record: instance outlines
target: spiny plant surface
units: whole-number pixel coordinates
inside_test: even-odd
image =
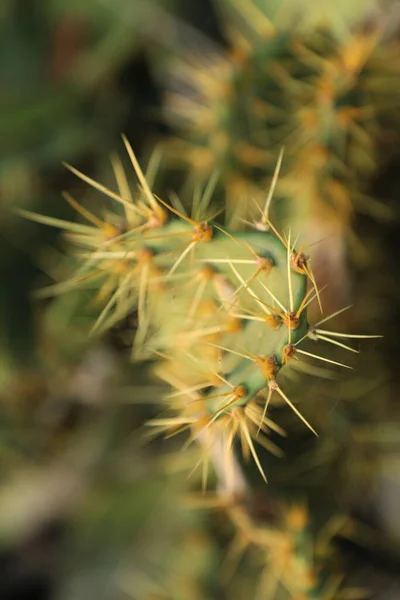
[[[306,26],[293,3],[285,2],[278,11],[275,4],[254,0],[221,0],[221,22],[228,35],[229,49],[221,52],[209,51],[202,56],[198,51],[177,62],[175,71],[176,89],[168,95],[168,114],[178,133],[170,149],[179,161],[188,162],[207,177],[217,166],[231,212],[250,214],[254,207],[243,202],[243,197],[250,194],[260,197],[271,174],[280,148],[285,147],[285,171],[279,185],[280,194],[288,201],[287,216],[291,224],[309,218],[310,214],[322,220],[329,218],[343,234],[349,232],[353,210],[372,211],[374,215],[386,216],[387,210],[366,196],[365,184],[380,162],[377,145],[383,130],[399,115],[400,101],[398,90],[398,43],[383,40],[383,32],[377,27],[345,26],[340,29],[329,24]]]
[[[353,586],[346,578],[342,570],[341,561],[334,543],[334,537],[340,535],[347,536],[356,530],[356,525],[352,519],[340,513],[333,514],[323,522],[315,533],[315,518],[304,503],[281,501],[267,518],[265,512],[265,496],[257,509],[257,501],[253,502],[250,511],[247,501],[217,492],[204,495],[191,494],[184,504],[194,509],[211,509],[215,515],[223,516],[222,522],[229,521],[232,527],[232,537],[219,568],[220,578],[226,594],[235,598],[250,597],[256,600],[266,600],[288,598],[295,600],[336,600],[348,598],[355,600],[367,599],[368,595],[365,589]],[[248,567],[244,582],[240,579],[243,574],[238,566],[245,561]]]
[[[321,301],[308,257],[297,246],[289,229],[287,236],[280,234],[268,218],[265,208],[258,207],[260,216],[247,231],[232,231],[215,221],[216,215],[212,205],[214,180],[194,199],[191,214],[187,215],[178,198],[173,196],[170,204],[153,194],[150,187],[160,157],[154,153],[145,178],[128,141],[123,139],[139,183],[139,189],[133,194],[120,160],[112,160],[118,191],[113,191],[71,167],[72,171],[86,183],[113,200],[114,210],[105,210],[102,217],[95,215],[68,194],[64,197],[88,223],[70,222],[22,211],[28,218],[63,229],[79,264],[75,275],[42,291],[42,295],[60,293],[77,286],[90,287],[94,290],[94,299],[103,305],[91,331],[102,332],[136,310],[138,324],[132,347],[133,358],[137,360],[151,359],[155,361],[155,373],[173,389],[161,401],[165,414],[149,423],[155,433],[164,432],[169,436],[189,429],[188,444],[197,439],[203,449],[203,475],[205,484],[209,461],[223,464],[223,470],[233,477],[234,440],[239,437],[244,457],[252,455],[263,477],[264,473],[254,445],[254,440],[279,455],[279,449],[268,437],[269,432],[285,433],[269,417],[270,400],[278,397],[288,405],[312,432],[316,433],[313,427],[284,392],[278,378],[281,369],[312,370],[307,362],[310,358],[347,366],[303,349],[306,340],[329,342],[348,350],[354,350],[341,341],[347,337],[369,337],[347,335],[324,330],[322,325],[335,315],[322,315],[318,323],[310,326],[307,320],[307,306],[314,300]],[[273,188],[265,201],[268,207]]]
[[[326,572],[327,561],[331,562],[334,553],[331,542],[332,533],[348,526],[349,520],[342,517],[334,517],[326,523],[318,538],[313,540],[310,528],[310,515],[304,505],[298,504],[286,507],[276,524],[261,524],[251,518],[246,510],[238,504],[227,509],[227,511],[236,531],[225,565],[225,571],[228,576],[235,567],[235,563],[245,552],[252,551],[258,555],[261,565],[261,573],[257,585],[255,600],[280,597],[287,593],[292,599],[314,599],[333,600],[340,597],[365,598],[365,590],[342,586],[344,577],[337,568],[335,574]]]

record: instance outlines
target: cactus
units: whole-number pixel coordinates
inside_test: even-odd
[[[302,348],[307,339],[320,340],[352,350],[340,340],[347,335],[327,331],[319,327],[333,316],[322,316],[317,324],[310,326],[307,320],[307,306],[320,296],[308,257],[296,247],[290,230],[287,237],[279,233],[262,208],[252,230],[232,231],[218,223],[212,207],[213,180],[193,204],[191,216],[186,214],[177,197],[170,204],[153,194],[128,141],[123,139],[140,185],[137,199],[133,198],[122,164],[114,158],[113,165],[119,192],[114,192],[73,168],[68,167],[81,179],[113,200],[124,212],[107,212],[105,218],[99,218],[66,193],[65,198],[90,224],[63,221],[21,210],[24,215],[39,222],[65,229],[70,242],[77,246],[77,258],[81,263],[75,275],[68,281],[50,286],[44,293],[62,292],[74,286],[95,286],[97,300],[105,303],[91,330],[102,332],[136,310],[138,324],[132,349],[134,359],[158,359],[155,369],[157,376],[174,389],[162,402],[172,415],[154,420],[150,423],[156,433],[166,431],[168,435],[186,430],[191,430],[190,441],[198,440],[204,448],[204,476],[205,480],[210,453],[223,451],[228,465],[234,439],[240,437],[244,457],[252,455],[264,479],[265,475],[254,445],[254,439],[275,452],[280,452],[271,441],[258,433],[283,430],[269,418],[268,409],[272,396],[279,395],[314,434],[314,428],[287,396],[278,381],[280,369],[306,370],[308,357],[345,366]],[[149,167],[150,180],[159,157],[155,154]],[[307,292],[307,280],[312,284]]]
[[[396,61],[379,62],[393,51],[377,30],[344,29],[296,25],[280,20],[274,0],[218,0],[232,10],[221,14],[228,28],[230,51],[210,54],[208,64],[202,63],[200,52],[179,72],[191,86],[171,98],[170,108],[179,114],[183,140],[169,144],[167,154],[189,163],[204,178],[201,189],[167,197],[164,182],[154,181],[161,155],[155,152],[144,175],[127,140],[123,139],[134,170],[124,170],[118,157],[111,159],[115,183],[103,178],[100,165],[82,166],[82,152],[93,155],[93,136],[81,135],[66,154],[76,167],[90,169],[102,183],[69,166],[65,202],[49,216],[20,211],[32,220],[64,231],[67,270],[57,251],[39,253],[29,241],[29,253],[57,283],[37,292],[42,297],[68,293],[58,300],[38,306],[41,345],[35,347],[35,371],[17,371],[11,386],[3,365],[5,426],[0,441],[12,472],[17,462],[51,463],[52,481],[68,492],[70,467],[87,491],[80,536],[90,540],[84,551],[92,566],[82,561],[82,546],[69,551],[82,585],[70,582],[78,596],[104,587],[105,577],[112,579],[114,594],[140,599],[253,598],[257,600],[365,598],[366,590],[348,589],[357,582],[357,567],[339,540],[357,537],[353,520],[331,518],[339,511],[366,515],[364,500],[377,485],[377,472],[392,454],[396,430],[389,426],[395,394],[385,381],[389,363],[383,352],[358,365],[359,378],[351,377],[338,353],[356,350],[351,335],[327,330],[332,318],[340,314],[346,283],[342,264],[356,207],[383,210],[363,193],[377,164],[376,141],[382,128],[393,123],[392,103],[397,101],[389,78]],[[107,377],[104,360],[77,357],[91,343],[88,328],[108,345],[117,334],[130,344],[133,365],[127,365],[121,344],[108,360],[120,359],[110,387],[102,384]],[[392,267],[389,280],[378,267],[366,272],[361,305],[353,314],[358,325],[372,318],[371,295],[392,278]],[[198,521],[181,506],[182,489],[194,490],[199,506],[218,508],[219,514]],[[108,53],[106,72],[116,73],[131,44],[126,36],[116,52]],[[106,71],[95,62],[82,87],[94,90]],[[310,376],[334,376],[325,365],[346,370],[335,388]],[[128,107],[123,102],[102,134],[97,130],[95,138],[104,140]],[[333,233],[324,250],[313,254],[313,240]],[[69,68],[61,86],[78,81],[83,71]],[[173,439],[143,445],[136,428],[139,422],[148,441],[157,436]],[[23,191],[8,177],[3,191]],[[29,492],[23,504],[36,524]],[[59,151],[45,156],[52,172]],[[72,208],[78,215],[69,222],[52,217],[71,214]],[[156,483],[159,463],[168,472]],[[122,553],[126,568],[113,570]],[[68,187],[76,175],[80,192]],[[24,208],[45,212],[46,208],[24,204]],[[90,68],[88,60],[67,63]],[[333,534],[340,544],[324,545]],[[361,545],[374,537],[361,533]],[[381,319],[384,302],[375,307]],[[37,182],[29,182],[33,196]],[[328,294],[321,283],[331,283]],[[9,204],[17,199],[6,193]]]
[[[235,453],[236,440],[240,443],[244,460],[253,459],[263,479],[268,481],[255,443],[279,457],[282,452],[271,434],[286,435],[285,430],[272,419],[270,410],[276,399],[286,404],[313,434],[318,434],[307,417],[307,406],[300,410],[283,389],[280,372],[319,372],[309,359],[320,360],[345,368],[349,366],[303,348],[307,340],[327,342],[349,351],[355,350],[343,342],[346,338],[373,337],[342,334],[325,330],[324,325],[340,311],[330,315],[321,314],[316,324],[310,326],[307,316],[308,305],[316,300],[322,312],[321,294],[314,277],[309,257],[299,248],[291,230],[284,236],[267,217],[273,185],[251,228],[239,231],[221,223],[214,205],[215,177],[194,200],[189,216],[177,196],[172,195],[168,203],[151,190],[161,155],[156,151],[152,156],[145,176],[127,139],[122,137],[139,184],[134,194],[121,161],[114,157],[112,165],[118,190],[114,191],[68,165],[69,169],[84,182],[113,201],[114,210],[104,210],[102,218],[79,203],[67,192],[64,198],[86,222],[66,221],[24,210],[18,211],[29,219],[64,230],[69,244],[75,248],[76,272],[71,278],[40,290],[42,296],[63,293],[71,289],[92,288],[94,303],[102,306],[92,328],[93,333],[102,333],[132,313],[137,314],[137,326],[132,345],[132,358],[136,361],[152,360],[155,375],[170,388],[159,403],[164,412],[148,422],[147,437],[161,434],[170,437],[183,432],[189,433],[185,446],[196,442],[200,451],[192,469],[202,466],[201,481],[206,490],[210,463],[219,481],[219,494],[229,499],[229,516],[237,532],[236,542],[254,547],[265,564],[259,587],[260,597],[271,597],[278,585],[290,586],[290,594],[314,599],[327,584],[323,568],[321,579],[306,556],[309,542],[304,523],[300,523],[298,534],[289,523],[270,529],[256,523],[247,506],[249,488]],[[271,549],[276,550],[275,561],[271,561]],[[272,583],[265,580],[272,573]]]

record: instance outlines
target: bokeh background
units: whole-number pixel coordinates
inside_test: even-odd
[[[70,264],[67,247],[58,230],[25,220],[14,211],[21,208],[59,218],[75,219],[73,210],[60,196],[65,189],[94,207],[99,197],[62,166],[63,160],[102,182],[111,180],[109,155],[122,152],[121,133],[125,133],[140,158],[146,163],[154,145],[162,143],[168,156],[169,140],[177,133],[168,115],[182,62],[189,56],[229,52],[231,39],[226,15],[217,1],[205,0],[2,0],[0,7],[0,573],[0,600],[148,600],[237,599],[253,597],[259,558],[248,554],[233,577],[222,582],[220,576],[233,533],[221,511],[193,509],[185,500],[187,492],[198,490],[197,474],[187,479],[196,451],[180,452],[181,440],[144,442],[145,421],[156,414],[162,386],[149,375],[147,365],[131,365],[129,349],[135,314],[100,338],[87,336],[97,308],[85,292],[72,291],[54,298],[35,297],[35,290],[68,276]],[[383,334],[383,339],[359,343],[361,354],[351,363],[356,369],[331,381],[305,377],[302,398],[325,426],[318,441],[311,439],[286,415],[291,434],[284,442],[284,459],[262,455],[270,478],[266,490],[251,464],[247,468],[260,514],[272,524],[291,502],[306,503],[310,511],[310,537],[317,537],[321,523],[338,514],[352,525],[341,529],[332,541],[347,582],[367,588],[366,597],[388,600],[400,598],[400,518],[399,323],[400,188],[399,79],[394,68],[382,132],[374,140],[380,160],[362,189],[382,209],[357,211],[351,225],[364,251],[350,253],[336,284],[352,307],[341,324],[355,331]],[[349,23],[383,27],[385,44],[400,45],[400,12],[397,2],[359,2],[300,4],[303,16],[311,25],[323,17],[337,29]],[[178,170],[175,164],[162,170],[157,185],[161,192],[181,186],[187,164]],[[300,5],[293,0],[286,2],[288,15]],[[284,589],[273,598],[287,600]]]

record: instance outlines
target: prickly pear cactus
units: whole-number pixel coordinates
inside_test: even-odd
[[[75,274],[69,281],[52,286],[43,293],[63,292],[74,286],[94,287],[96,299],[104,304],[91,330],[101,332],[137,310],[137,329],[132,348],[134,360],[154,359],[156,375],[173,389],[163,398],[162,405],[169,414],[149,423],[155,432],[165,432],[169,435],[190,429],[189,442],[197,440],[204,449],[204,481],[209,460],[222,472],[227,486],[231,486],[227,473],[233,474],[233,442],[238,436],[245,456],[252,455],[263,477],[265,476],[254,445],[255,440],[273,452],[280,451],[268,438],[268,431],[285,432],[269,418],[268,407],[276,396],[285,401],[309,429],[315,433],[312,425],[287,396],[279,383],[279,374],[282,369],[313,370],[306,365],[309,358],[331,362],[322,355],[309,352],[302,347],[307,338],[329,342],[351,350],[340,339],[346,335],[326,331],[319,326],[333,316],[322,316],[316,325],[310,326],[307,320],[307,307],[315,299],[320,305],[320,297],[308,257],[296,245],[290,231],[285,238],[269,220],[263,207],[259,207],[260,216],[247,231],[232,231],[214,220],[212,204],[212,182],[194,203],[189,217],[176,197],[171,204],[153,194],[128,141],[123,139],[140,185],[136,196],[131,192],[121,163],[114,158],[113,165],[119,191],[114,192],[70,167],[77,176],[113,200],[116,209],[100,218],[65,193],[65,198],[87,222],[67,222],[23,211],[27,217],[65,230],[69,243],[76,248],[76,258],[80,264]],[[155,154],[148,171],[150,181],[158,158]]]

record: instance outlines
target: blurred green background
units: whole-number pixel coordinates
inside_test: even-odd
[[[121,132],[125,133],[140,158],[146,162],[155,143],[167,139],[172,130],[164,118],[163,101],[169,75],[165,66],[171,57],[184,58],[189,51],[229,46],[223,21],[212,0],[68,0],[2,0],[0,7],[0,555],[0,600],[123,600],[252,599],[257,561],[248,556],[230,584],[221,583],[219,575],[233,533],[222,514],[188,509],[182,499],[189,489],[197,489],[197,474],[187,479],[196,450],[181,454],[179,440],[143,442],[144,421],[155,414],[162,386],[148,375],[147,366],[132,366],[129,361],[130,332],[135,325],[134,315],[100,340],[87,337],[96,308],[85,293],[72,292],[54,300],[33,298],[35,288],[63,279],[69,268],[67,251],[58,231],[29,222],[14,214],[18,207],[61,218],[74,218],[72,209],[60,197],[65,189],[95,206],[97,199],[61,165],[63,160],[103,182],[110,178],[109,155],[121,151]],[[390,140],[380,140],[380,149],[388,158],[370,185],[370,195],[391,207],[393,218],[384,224],[367,215],[356,217],[355,230],[372,255],[370,264],[351,266],[351,302],[354,306],[345,324],[354,330],[380,332],[384,340],[359,344],[362,352],[352,373],[330,382],[305,377],[303,395],[325,427],[317,445],[285,415],[292,432],[285,444],[283,461],[265,455],[270,484],[265,491],[252,467],[248,471],[258,500],[271,521],[285,502],[306,501],[314,518],[312,529],[335,513],[349,515],[361,524],[356,534],[335,539],[351,583],[368,587],[371,599],[393,600],[400,597],[400,442],[398,390],[400,375],[398,366],[400,326],[399,241],[400,137],[395,129]],[[339,21],[350,14],[369,14],[370,2],[318,3],[318,9]],[[396,5],[382,2],[378,15],[393,14],[392,25],[396,38]],[[161,173],[161,183],[168,189],[176,183],[176,173]]]

